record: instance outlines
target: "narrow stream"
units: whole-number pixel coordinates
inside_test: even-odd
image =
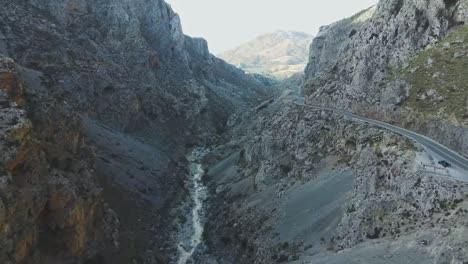
[[[186,220],[191,223],[185,231],[191,235],[179,242],[178,246],[179,256],[177,264],[186,264],[193,255],[198,245],[202,242],[202,238],[204,227],[204,203],[207,197],[207,188],[203,185],[202,178],[204,171],[199,160],[203,157],[204,151],[203,149],[195,149],[189,157],[190,165],[190,181],[188,185],[190,189],[191,198],[192,200],[191,219]]]

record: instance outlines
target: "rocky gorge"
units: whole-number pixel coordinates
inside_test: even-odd
[[[466,183],[451,179],[451,174],[437,164],[438,160],[419,144],[392,132],[367,125],[328,111],[306,108],[298,105],[298,98],[305,97],[305,103],[346,110],[412,130],[434,139],[466,156],[467,131],[463,116],[466,112],[466,70],[465,43],[467,1],[398,1],[384,1],[351,17],[322,28],[313,41],[300,97],[295,90],[286,91],[278,98],[267,101],[250,112],[232,116],[225,143],[219,145],[206,160],[208,185],[220,198],[213,199],[206,237],[216,263],[466,263]]]
[[[143,264],[168,263],[467,263],[468,183],[451,177],[452,170],[439,167],[436,156],[417,143],[396,133],[350,119],[334,112],[308,108],[297,102],[346,110],[403,127],[429,137],[466,156],[468,140],[465,116],[468,112],[466,83],[468,2],[464,0],[381,0],[378,5],[321,29],[311,46],[309,62],[304,74],[278,84],[265,77],[247,74],[210,54],[206,40],[184,36],[178,15],[162,0],[139,1],[117,0],[90,1],[82,0],[0,0],[0,243],[0,263],[134,263]]]
[[[210,54],[205,40],[187,37],[182,32],[179,16],[163,1],[103,1],[67,0],[59,1],[1,1],[0,22],[1,126],[0,259],[1,263],[165,263],[178,251],[172,237],[177,225],[175,207],[187,194],[184,182],[188,165],[185,155],[187,146],[212,142],[224,129],[224,123],[233,112],[256,104],[267,98],[271,91],[264,79],[246,74]]]

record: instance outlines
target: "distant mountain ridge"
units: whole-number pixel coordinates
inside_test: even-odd
[[[277,32],[265,34],[243,44],[234,49],[224,52],[217,56],[232,64],[236,65],[249,73],[256,73],[270,76],[275,78],[282,79],[289,77],[296,73],[303,71],[308,62],[309,50],[309,46],[314,36],[303,32],[285,31],[277,31]]]

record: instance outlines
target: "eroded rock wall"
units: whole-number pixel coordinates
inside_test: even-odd
[[[186,127],[186,123],[191,123],[196,134],[197,128],[194,120],[206,114],[212,124],[223,123],[236,108],[256,103],[258,97],[265,96],[268,90],[265,86],[236,68],[217,61],[209,52],[206,41],[187,37],[183,34],[178,15],[162,0],[142,2],[120,1],[62,1],[5,1],[0,24],[7,52],[19,65],[42,73],[43,89],[56,97],[60,97],[70,105],[124,131],[150,134],[162,127],[160,134],[181,134],[179,128]],[[220,100],[225,107],[220,108],[215,105]]]
[[[224,144],[215,149],[211,156],[207,156],[208,172],[207,180],[216,196],[207,230],[208,245],[217,260],[226,263],[244,262],[249,263],[360,263],[364,261],[383,263],[410,261],[414,263],[463,263],[468,253],[464,250],[466,229],[467,184],[443,177],[444,172],[430,171],[422,165],[432,163],[422,148],[403,137],[322,111],[301,107],[295,104],[296,96],[291,92],[275,100],[266,101],[253,111],[231,119],[232,128]],[[450,96],[459,96],[465,87],[459,84],[464,75],[453,66],[466,62],[464,37],[467,1],[412,1],[382,0],[379,4],[352,17],[324,27],[312,44],[309,65],[306,70],[303,91],[307,103],[323,105],[353,111],[362,115],[393,123],[429,136],[466,155],[467,132],[463,114],[451,115],[444,106],[428,104],[427,100],[438,101],[441,96],[450,103]],[[443,94],[437,91],[421,90],[412,80],[420,71],[433,73],[423,78],[430,83],[433,74],[449,85],[452,92]],[[331,188],[326,184],[337,177],[341,179],[349,178],[348,170],[352,171],[352,189],[346,189],[337,183]],[[425,107],[435,109],[437,115],[408,104],[425,95]],[[435,66],[445,61],[452,74],[437,73]],[[332,207],[328,199],[343,207]],[[414,60],[424,61],[423,65],[416,65]],[[347,190],[344,201],[338,198]],[[309,219],[306,223],[298,219]]]
[[[358,263],[363,260],[372,261],[373,257],[382,258],[382,263],[388,263],[379,250],[382,245],[403,259],[410,258],[416,263],[442,263],[446,261],[459,262],[466,258],[468,252],[462,249],[467,240],[457,235],[466,233],[467,184],[448,179],[423,167],[420,162],[428,162],[423,156],[423,149],[409,140],[391,132],[371,127],[326,111],[315,111],[295,105],[294,98],[285,97],[279,100],[268,103],[257,111],[232,118],[233,127],[226,143],[216,148],[206,158],[208,175],[206,179],[214,195],[206,231],[208,254],[219,263],[288,263],[319,263],[328,259],[334,263]],[[344,253],[356,254],[351,257],[342,257]],[[362,253],[362,249],[381,253]],[[426,256],[417,260],[413,257],[419,254]]]
[[[112,210],[102,203],[101,190],[95,181],[94,156],[90,147],[86,144],[80,131],[78,117],[58,110],[50,115],[46,121],[40,123],[32,122],[27,115],[27,103],[24,92],[25,85],[12,59],[1,56],[0,61],[1,124],[0,195],[1,203],[0,240],[1,248],[0,259],[1,263],[58,263],[84,261],[94,256],[99,251],[112,250],[118,242],[118,220]]]
[[[468,133],[464,116],[460,109],[464,109],[463,99],[457,99],[466,97],[466,82],[458,80],[464,75],[464,71],[455,67],[465,60],[463,45],[466,45],[466,37],[450,40],[453,35],[463,35],[463,25],[467,23],[467,1],[402,1],[393,0],[380,2],[377,6],[352,17],[322,28],[321,32],[312,45],[310,62],[306,72],[306,83],[304,93],[309,103],[327,105],[334,107],[348,109],[366,116],[397,124],[431,137],[467,156],[467,143]],[[453,52],[444,57],[438,55],[443,45],[452,45]],[[435,61],[431,76],[420,77],[420,72],[431,65]],[[438,87],[451,87],[438,92],[430,85],[421,82],[431,80]],[[445,75],[437,71],[436,65],[450,68],[451,74]],[[425,94],[435,93],[439,101],[435,101]],[[414,101],[423,101],[420,105]],[[450,137],[443,136],[447,134],[454,135]],[[435,53],[433,57],[426,55]]]
[[[33,263],[96,263],[167,263],[176,246],[171,240],[174,225],[172,208],[185,194],[184,181],[187,163],[184,157],[187,146],[214,141],[224,129],[228,117],[236,111],[251,107],[268,95],[271,89],[264,83],[227,64],[210,54],[205,40],[191,38],[183,34],[179,16],[162,0],[143,1],[113,0],[96,1],[74,0],[47,1],[25,0],[16,1],[0,0],[0,55],[13,59],[15,66],[14,77],[2,77],[2,85],[8,93],[9,99],[22,108],[12,107],[3,98],[0,105],[5,106],[6,129],[11,130],[21,120],[30,125],[27,140],[14,142],[6,136],[1,142],[8,150],[2,159],[7,187],[0,208],[0,222],[6,233],[1,239],[2,247],[1,261]],[[15,88],[16,79],[21,85]]]
[[[335,39],[340,39],[338,47],[312,48],[311,57],[322,57],[323,65],[312,59],[307,73],[310,83],[305,87],[307,96],[312,100],[346,103],[348,107],[353,103],[388,104],[398,105],[399,101],[394,98],[400,96],[401,92],[395,89],[393,97],[379,86],[388,73],[389,67],[401,64],[427,46],[435,43],[449,32],[453,27],[467,22],[466,9],[467,4],[465,0],[455,1],[444,1],[440,0],[426,1],[411,1],[390,0],[379,2],[378,6],[353,17],[322,28],[319,39],[312,46],[321,46],[320,42],[331,42]],[[313,69],[318,67],[325,70],[322,75]],[[358,19],[363,15],[364,19]]]

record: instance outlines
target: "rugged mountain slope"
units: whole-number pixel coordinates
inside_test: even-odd
[[[445,263],[442,261],[463,261],[468,253],[463,247],[467,243],[466,236],[467,183],[449,180],[422,168],[420,162],[427,164],[431,162],[422,149],[410,141],[390,132],[370,127],[328,112],[312,111],[294,105],[294,97],[284,97],[265,105],[257,112],[238,117],[229,143],[218,147],[206,159],[208,170],[207,182],[216,196],[211,200],[211,212],[206,230],[208,250],[199,260],[212,258],[214,263],[339,263],[404,263],[409,259],[414,263]]]
[[[94,180],[95,170],[91,146],[87,144],[82,133],[78,116],[54,107],[49,108],[52,113],[40,121],[31,121],[25,108],[27,104],[24,93],[26,88],[13,61],[1,55],[0,60],[1,115],[0,144],[1,153],[0,168],[1,183],[0,188],[1,205],[0,222],[1,231],[0,236],[0,262],[5,263],[61,263],[72,260],[71,256],[83,259],[91,258],[99,252],[107,252],[117,243],[118,221],[114,211],[101,201],[102,197],[100,189]]]
[[[252,108],[269,95],[268,80],[250,76],[208,53],[205,41],[184,36],[177,16],[162,0],[144,1],[112,0],[95,1],[75,0],[0,0],[0,263],[168,263],[174,259],[176,248],[173,232],[185,220],[175,209],[187,196],[184,180],[187,174],[186,146],[218,144],[203,159],[207,172],[203,180],[212,189],[204,244],[196,250],[195,261],[209,263],[464,263],[467,258],[468,184],[445,177],[449,170],[428,170],[423,164],[437,166],[437,161],[416,144],[398,135],[344,118],[328,111],[313,111],[295,104],[299,91],[287,91]],[[463,108],[465,86],[464,75],[467,11],[467,1],[382,0],[376,7],[324,28],[313,43],[302,91],[308,102],[353,110],[363,115],[388,121],[422,132],[466,154],[467,139]],[[293,88],[303,80],[292,78],[289,83]],[[427,112],[430,105],[440,109]]]
[[[437,159],[412,142],[391,132],[371,127],[326,111],[316,111],[296,105],[297,94],[293,90],[278,99],[267,101],[253,111],[232,117],[227,143],[219,145],[205,160],[209,175],[205,178],[215,196],[207,229],[207,257],[218,263],[464,263],[468,257],[466,233],[467,184],[445,177],[451,173],[437,165]],[[467,60],[464,55],[466,39],[464,35],[468,1],[457,1],[381,0],[377,6],[324,28],[313,42],[303,90],[307,103],[347,109],[421,132],[465,154],[467,137],[462,112],[465,86],[462,67]],[[440,168],[429,170],[423,164]]]
[[[463,68],[465,57],[460,55],[464,50],[463,26],[467,21],[467,1],[383,1],[376,8],[376,13],[365,20],[348,19],[323,28],[317,39],[312,46],[310,63],[306,72],[308,76],[304,92],[309,102],[347,108],[364,115],[396,123],[432,137],[466,155],[468,146],[466,140],[468,136],[464,123],[463,115],[458,112],[463,106],[465,83],[460,79],[464,74]],[[455,91],[446,93],[445,103],[434,103],[441,96],[435,91],[430,91],[436,83],[451,87]],[[433,111],[428,111],[414,103],[417,97],[424,101],[431,101]],[[433,68],[432,81],[425,77],[425,84],[421,81],[424,68]],[[436,69],[444,63],[451,65],[450,75],[444,74]],[[440,51],[444,46],[452,45],[445,58]],[[402,76],[406,71],[413,75],[409,79]],[[445,105],[456,105],[457,112]],[[427,49],[424,54],[419,52],[423,49]],[[421,97],[429,91],[429,96]],[[340,40],[336,46],[335,39]],[[446,134],[454,135],[447,138]],[[447,39],[443,39],[451,32]]]
[[[1,101],[1,145],[0,242],[1,248],[0,263],[166,263],[175,249],[171,239],[174,225],[172,208],[185,195],[183,180],[186,174],[185,146],[211,140],[221,132],[228,117],[236,111],[256,104],[271,91],[263,83],[210,54],[205,40],[189,38],[183,34],[178,17],[163,0],[143,1],[111,0],[97,1],[73,0],[28,0],[12,1],[2,0],[0,14],[1,85],[3,92]]]
[[[219,57],[232,64],[237,65],[248,72],[262,74],[281,79],[289,77],[295,73],[302,72],[306,65],[309,47],[313,37],[308,34],[300,32],[294,32],[278,31],[278,32],[262,35],[232,50],[221,53]]]

